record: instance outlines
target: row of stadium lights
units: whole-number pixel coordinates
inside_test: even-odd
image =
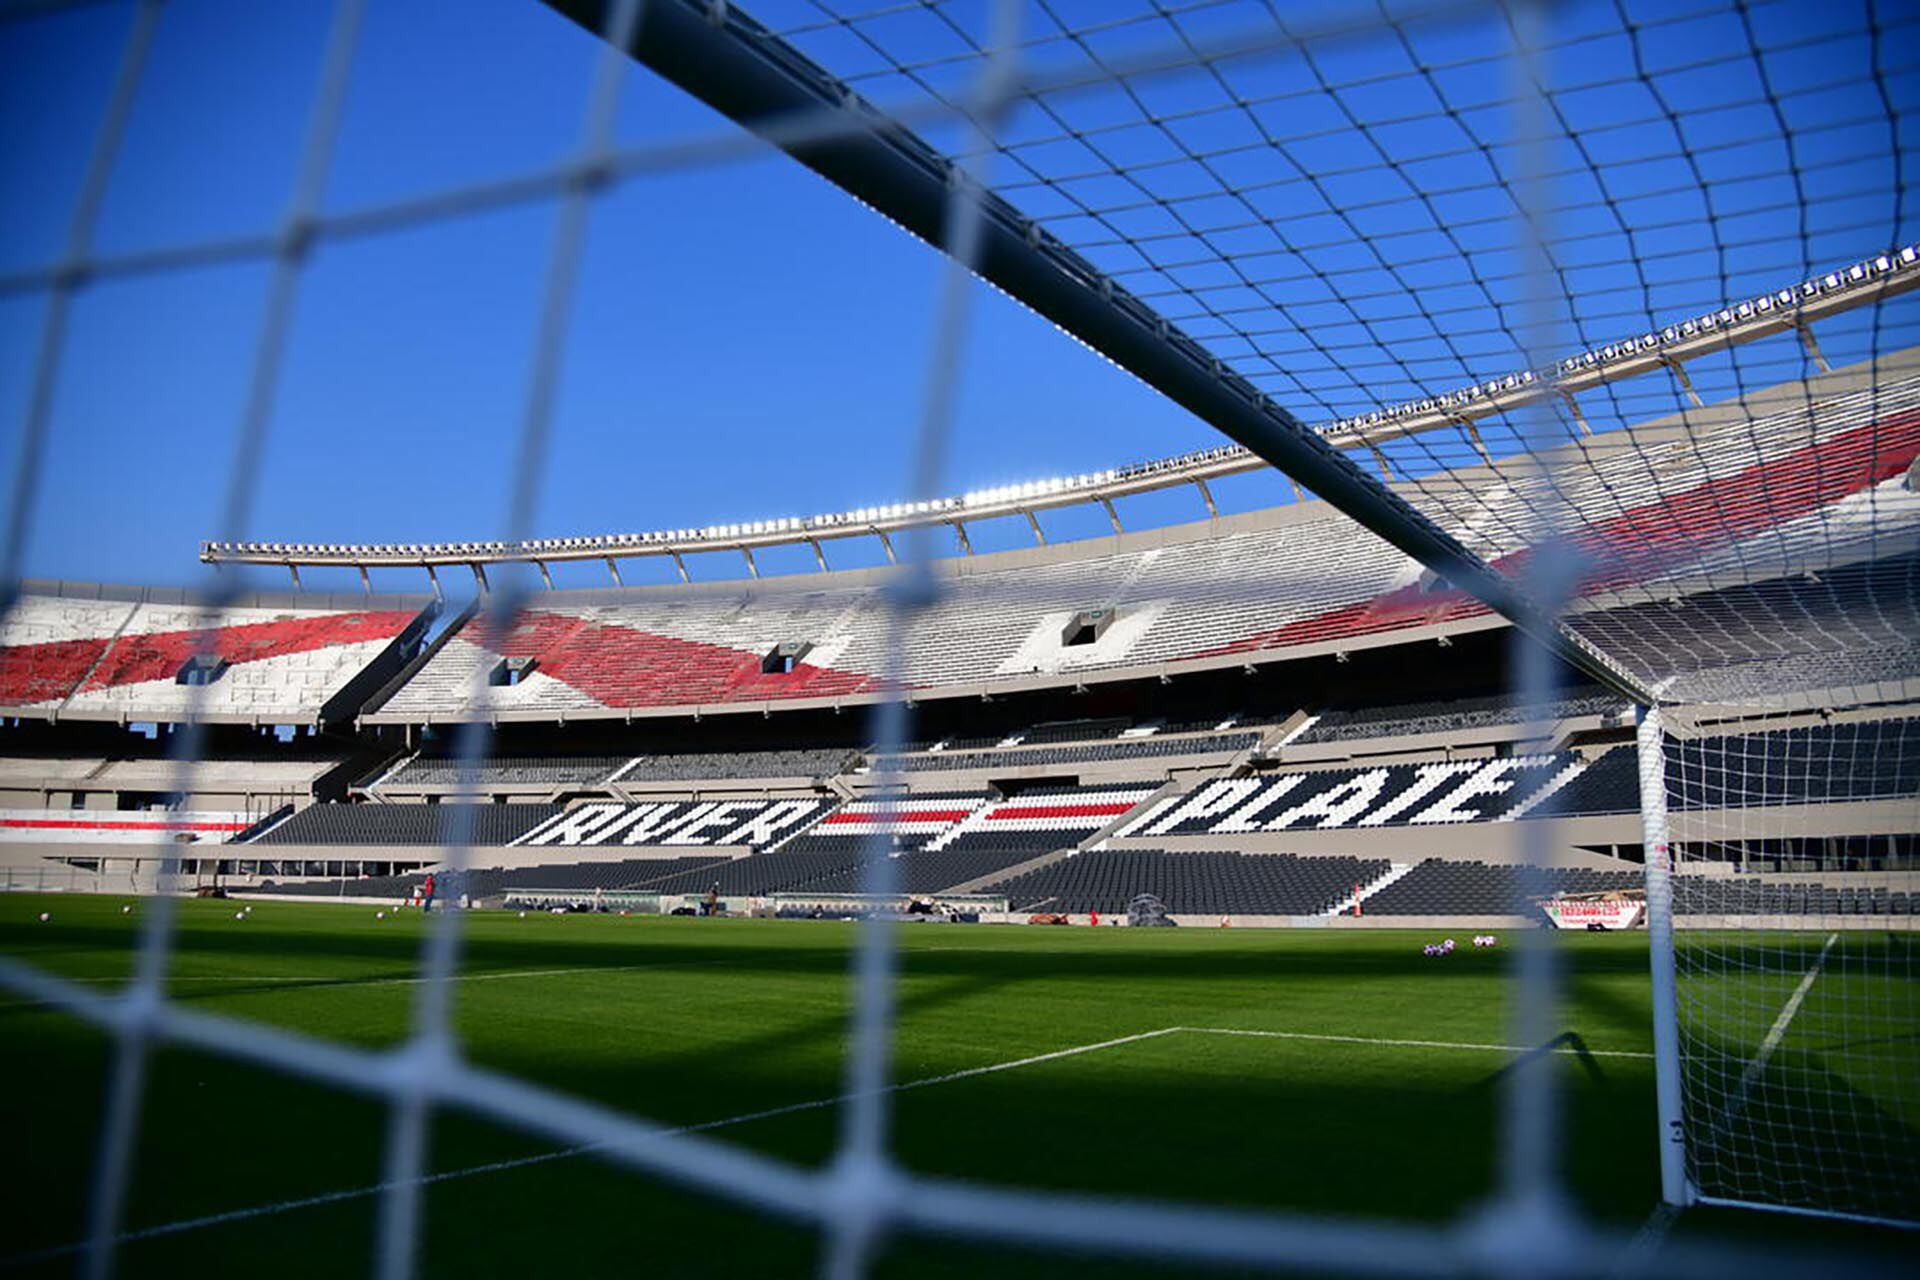
[[[1528,370],[1438,396],[1340,420],[1317,428],[1323,435],[1335,435],[1461,407],[1549,379],[1575,375],[1619,359],[1651,353],[1663,347],[1692,340],[1727,327],[1799,307],[1816,297],[1912,267],[1920,260],[1920,246],[1907,246],[1894,253],[1863,260],[1850,267],[1644,334],[1583,352],[1542,370]]]
[[[1078,494],[1091,498],[1110,486],[1246,462],[1253,455],[1236,444],[1080,475],[977,490],[958,497],[865,508],[823,515],[630,534],[493,542],[417,544],[305,544],[217,542],[206,544],[205,553],[302,557],[353,564],[370,558],[459,560],[507,557],[534,559],[559,554],[613,554],[636,547],[680,547],[703,543],[736,543],[743,539],[804,539],[809,535],[985,513],[1033,501]],[[1551,379],[1578,374],[1620,359],[1643,355],[1769,315],[1793,310],[1820,296],[1915,267],[1920,261],[1920,246],[1907,246],[1807,281],[1644,334],[1568,357],[1549,369],[1525,371],[1433,397],[1317,426],[1322,435],[1335,436],[1461,408]]]

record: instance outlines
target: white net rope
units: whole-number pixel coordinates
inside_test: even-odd
[[[942,242],[951,262],[935,307],[909,499],[922,502],[940,492],[975,249],[986,189],[1058,195],[1120,177],[1125,187],[1072,195],[1042,230],[1099,259],[1110,272],[1138,269],[1154,277],[1133,288],[1176,322],[1213,321],[1201,337],[1229,362],[1251,360],[1259,386],[1304,414],[1334,418],[1535,364],[1561,345],[1541,336],[1556,324],[1586,337],[1657,324],[1677,309],[1711,307],[1770,283],[1787,266],[1800,278],[1839,256],[1807,234],[1735,272],[1727,263],[1747,243],[1728,231],[1714,244],[1714,265],[1682,296],[1656,299],[1621,198],[1576,201],[1594,216],[1619,221],[1601,266],[1636,273],[1626,301],[1573,284],[1578,264],[1567,253],[1584,235],[1546,241],[1551,279],[1528,264],[1512,223],[1579,212],[1516,199],[1528,185],[1493,164],[1469,190],[1473,213],[1441,213],[1429,207],[1427,231],[1460,259],[1451,283],[1414,277],[1381,252],[1388,235],[1305,172],[1286,181],[1327,207],[1331,239],[1324,243],[1282,243],[1297,260],[1284,277],[1249,279],[1244,267],[1263,251],[1229,236],[1244,212],[1199,228],[1166,207],[1197,196],[1154,192],[1137,178],[1144,162],[1115,158],[1087,140],[1093,132],[1126,126],[1065,122],[1045,95],[1089,90],[1137,103],[1160,137],[1179,137],[1179,116],[1213,107],[1145,106],[1129,81],[1129,66],[1223,85],[1224,67],[1250,55],[1296,64],[1271,71],[1286,86],[1275,100],[1325,97],[1345,110],[1349,129],[1377,144],[1394,122],[1354,120],[1345,102],[1383,74],[1365,65],[1340,73],[1320,62],[1323,32],[1300,32],[1264,9],[1243,6],[1203,39],[1186,26],[1209,5],[1144,10],[1137,20],[1063,18],[1055,5],[993,4],[952,54],[899,57],[870,40],[871,28],[904,14],[952,26],[949,7],[890,5],[884,13],[841,13],[818,6],[787,27],[802,44],[816,36],[858,36],[884,76],[905,75],[921,91],[943,77],[966,86],[966,102],[900,100],[895,117],[946,129],[961,164],[949,183]],[[1552,1089],[1544,1073],[1516,1073],[1507,1123],[1508,1187],[1489,1217],[1464,1229],[1259,1214],[954,1183],[902,1169],[890,1158],[889,1099],[900,1088],[890,1066],[894,944],[883,923],[862,931],[837,1160],[820,1172],[801,1168],[475,1066],[462,1057],[451,1017],[451,980],[460,970],[459,912],[444,913],[424,946],[408,1037],[390,1052],[320,1042],[276,1028],[209,1015],[178,999],[169,986],[177,860],[163,853],[154,909],[145,914],[136,977],[122,991],[106,992],[0,959],[0,982],[107,1029],[114,1036],[89,1239],[83,1251],[89,1274],[107,1275],[127,1237],[126,1198],[154,1046],[178,1043],[371,1095],[390,1105],[384,1178],[380,1189],[378,1272],[403,1277],[418,1266],[424,1176],[431,1112],[453,1106],[608,1161],[819,1227],[829,1241],[826,1267],[836,1277],[862,1274],[889,1230],[959,1233],[975,1239],[1084,1251],[1092,1247],[1173,1261],[1393,1275],[1490,1269],[1599,1274],[1612,1266],[1621,1242],[1560,1215],[1552,1162]],[[61,261],[0,278],[0,291],[44,298],[42,339],[33,370],[0,579],[9,626],[28,626],[19,585],[73,294],[94,279],[255,259],[271,264],[263,317],[223,508],[213,523],[222,540],[245,539],[308,249],[317,241],[429,225],[442,217],[500,205],[549,199],[558,209],[538,327],[529,353],[511,496],[498,526],[507,542],[528,537],[533,525],[590,205],[606,185],[650,170],[751,154],[759,146],[734,130],[631,149],[613,145],[609,122],[629,62],[622,51],[652,6],[637,0],[592,7],[595,28],[608,38],[591,84],[576,152],[548,169],[376,207],[337,210],[327,205],[325,179],[365,5],[341,0],[322,59],[319,87],[282,227],[274,231],[116,256],[97,255],[92,228],[163,6],[135,3],[114,88]],[[1603,383],[1610,410],[1619,416],[1590,437],[1558,407],[1533,411],[1547,421],[1405,436],[1378,456],[1423,511],[1482,556],[1518,574],[1549,525],[1575,536],[1624,518],[1631,529],[1649,495],[1665,493],[1635,427],[1653,412]],[[1507,110],[1564,109],[1578,91],[1603,84],[1543,87],[1536,76],[1543,52],[1578,54],[1577,31],[1529,46],[1530,12],[1487,15],[1478,6],[1438,6],[1441,18],[1469,12],[1466,27],[1427,27],[1425,13],[1358,13],[1337,36],[1366,35],[1398,62],[1391,79],[1438,83],[1447,73],[1483,79],[1488,68],[1514,66],[1516,88],[1469,104],[1447,102],[1427,114],[1458,127]],[[1728,584],[1763,592],[1785,572],[1817,575],[1854,563],[1854,525],[1838,526],[1824,514],[1805,536],[1774,531],[1789,517],[1768,506],[1758,550],[1732,537],[1685,542],[1679,561],[1632,565],[1631,582],[1604,582],[1629,607]],[[1910,15],[1844,22],[1833,32],[1772,35],[1752,28],[1746,5],[1707,7],[1703,17],[1748,24],[1741,65],[1766,64],[1767,55],[1844,44],[1880,91],[1875,112],[1836,115],[1833,126],[1891,133],[1894,178],[1869,179],[1869,201],[1899,191],[1903,150],[1896,50]],[[1673,439],[1671,466],[1698,481],[1802,455],[1852,422],[1844,390],[1824,386],[1774,419],[1736,413],[1729,430],[1737,437],[1724,461],[1683,430]],[[874,677],[886,690],[917,672],[913,639],[946,606],[946,578],[922,567],[933,556],[929,529],[907,538],[902,573],[872,600]],[[1791,215],[1803,221],[1823,206],[1807,190],[1819,167],[1791,146],[1793,130],[1780,114],[1795,92],[1815,93],[1816,78],[1790,90],[1764,76],[1745,106],[1774,116],[1775,176],[1799,196]],[[1900,649],[1913,594],[1904,585],[1851,587],[1830,613],[1879,619],[1861,624],[1862,648]],[[525,619],[525,575],[498,568],[479,612],[466,624],[475,649],[501,654]],[[1426,332],[1421,351],[1395,348],[1391,316],[1311,314],[1272,291],[1288,282],[1347,311],[1381,297],[1410,303]],[[1543,947],[1525,950],[1515,1022],[1525,1045],[1547,1026],[1555,976]],[[174,740],[178,794],[191,794],[201,754],[195,728],[215,686],[188,683]],[[199,658],[220,657],[216,636],[230,613],[246,607],[218,583],[183,605]],[[1579,625],[1645,677],[1675,673],[1633,649],[1605,627],[1620,616],[1586,599]],[[1650,1265],[1673,1275],[1719,1272],[1737,1257],[1722,1247],[1672,1243]],[[1252,181],[1229,176],[1216,142],[1184,143],[1179,157],[1242,207]],[[1874,461],[1850,469],[1841,493],[1888,484],[1881,418],[1845,447]],[[478,797],[490,720],[472,716],[453,755],[465,798]],[[879,700],[872,737],[876,758],[889,758],[910,740],[909,706],[903,698]],[[1444,592],[1409,612],[1403,599],[1378,611],[1382,632],[1479,608]],[[1668,646],[1660,652],[1688,672],[1703,665],[1683,655],[1702,632],[1630,619],[1618,637],[1642,637]],[[494,664],[454,664],[442,691],[465,689],[466,710],[507,694],[490,681]],[[1884,252],[1905,229],[1898,209],[1853,209],[1840,231],[1864,220],[1873,243],[1846,256]],[[1627,36],[1610,57],[1645,57],[1650,33],[1688,15],[1673,14],[1653,24],[1603,6],[1603,19]],[[473,807],[453,809],[439,863],[458,875],[464,867],[478,815]],[[1543,293],[1567,304],[1595,295],[1604,305],[1544,323],[1503,318]],[[839,115],[786,121],[775,131],[800,144],[844,132]],[[1380,152],[1369,168],[1403,177],[1452,151]],[[887,898],[895,893],[895,860],[877,855],[863,861],[861,890]],[[1660,77],[1713,69],[1690,65],[1632,71],[1671,128]],[[1876,358],[1896,348],[1905,312],[1860,340],[1854,356]],[[1468,226],[1502,227],[1503,268],[1461,242]],[[1057,168],[1039,170],[1007,140],[1070,143]],[[1283,340],[1267,341],[1236,319],[1249,306],[1284,318]],[[1850,1185],[1869,1186],[1868,1147],[1837,1147]],[[1189,267],[1226,270],[1239,299],[1191,278],[1172,284]],[[1789,1271],[1802,1263],[1777,1251],[1737,1260],[1744,1269]],[[1511,141],[1468,130],[1452,149],[1505,153]],[[1775,617],[1819,613],[1795,595],[1764,596]],[[1867,540],[1881,537],[1890,521],[1873,498],[1862,503]],[[1679,136],[1669,160],[1695,167],[1710,149]],[[1109,28],[1128,31],[1145,49],[1097,50]],[[1793,648],[1814,654],[1844,635],[1840,622]],[[1180,253],[1200,253],[1200,261],[1148,256],[1141,247],[1164,238]],[[1356,279],[1334,261],[1357,245],[1371,255]],[[1757,656],[1744,639],[1711,666],[1734,667]],[[1225,88],[1227,118],[1250,116],[1245,94]],[[1583,153],[1578,174],[1604,180],[1612,166]],[[51,665],[25,671],[28,688],[66,677]],[[734,22],[729,5],[699,5],[701,20]],[[1572,442],[1552,450],[1537,433],[1558,423]],[[1298,136],[1261,135],[1260,146],[1284,149],[1306,143]],[[1558,127],[1582,154],[1585,129],[1563,117]],[[27,4],[5,19],[28,22],[57,5]],[[1143,190],[1159,231],[1135,226]],[[1451,54],[1422,48],[1425,39],[1459,40]],[[39,639],[30,631],[7,633],[10,651]],[[1870,666],[1854,683],[1907,674]],[[1759,1110],[1729,1106],[1729,1131]],[[1604,564],[1620,542],[1601,538],[1592,545]],[[1480,465],[1490,474],[1456,485],[1454,474]],[[1162,297],[1204,298],[1190,314]],[[1741,393],[1747,385],[1736,372],[1718,389]],[[874,849],[897,824],[875,823]],[[1684,765],[1676,808],[1687,810]],[[1529,697],[1544,691],[1540,678],[1526,682]],[[1257,576],[1235,589],[1258,595]]]

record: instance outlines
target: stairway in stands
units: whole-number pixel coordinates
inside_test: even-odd
[[[1400,880],[1412,871],[1417,863],[1391,863],[1389,871],[1374,880],[1359,887],[1357,893],[1349,895],[1320,914],[1330,918],[1352,913],[1357,904],[1362,904],[1370,897]]]

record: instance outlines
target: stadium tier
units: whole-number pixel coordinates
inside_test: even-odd
[[[630,757],[597,756],[593,757],[494,757],[472,763],[470,783],[478,789],[503,785],[560,786],[602,784],[630,762]],[[404,790],[412,787],[454,789],[463,784],[462,765],[457,759],[422,756],[407,759],[402,765],[369,783],[369,790]]]
[[[0,710],[22,716],[145,721],[179,720],[194,705],[203,720],[304,724],[351,713],[375,682],[397,674],[405,648],[425,627],[424,603],[415,600],[377,606],[358,600],[343,609],[326,597],[243,601],[225,609],[210,632],[203,611],[174,594],[32,583],[0,623]]]
[[[787,800],[660,801],[631,804],[590,804],[559,812],[536,826],[530,826],[511,842],[530,847],[571,847],[621,845],[692,845],[770,847],[804,829],[832,807],[833,802],[822,799],[791,799]]]
[[[456,819],[466,818],[469,841],[478,845],[507,845],[562,814],[560,806],[540,804],[406,805],[316,804],[300,810],[249,840],[250,845],[376,845],[445,846],[457,833]]]
[[[1305,828],[1368,827],[1507,821],[1524,814],[1578,774],[1587,762],[1575,753],[1354,768],[1285,771],[1266,776],[1212,780],[1184,796],[1167,797],[1114,833],[1119,837],[1222,835]]]
[[[1920,531],[1920,503],[1907,476],[1920,450],[1920,379],[1906,377],[1791,405],[1711,430],[1649,430],[1624,447],[1589,446],[1589,466],[1552,481],[1581,533],[1576,541],[1606,567],[1586,579],[1574,622],[1652,678],[1711,680],[1718,669],[1836,646],[1772,637],[1808,611],[1796,595],[1832,592],[1811,574],[1861,572]],[[1423,576],[1418,564],[1314,502],[1093,543],[1003,553],[940,563],[943,591],[906,637],[902,669],[907,686],[928,696],[1275,658],[1432,628],[1494,624],[1483,605]],[[470,620],[368,718],[385,722],[458,719],[478,713],[530,719],[668,709],[817,705],[869,700],[882,692],[889,612],[875,572],[851,571],[776,581],[538,595],[506,635],[483,640],[483,623]],[[1544,480],[1477,469],[1452,475],[1453,532],[1504,570],[1522,571]],[[1635,624],[1635,614],[1682,597],[1752,590],[1775,573],[1766,609],[1746,625],[1759,635],[1680,655],[1660,646],[1675,630]],[[1903,591],[1871,612],[1879,645],[1913,668],[1912,595]]]
[[[923,753],[899,755],[876,761],[876,767],[885,767],[902,772],[931,772],[976,769],[1008,769],[1111,762],[1181,756],[1220,756],[1246,751],[1259,744],[1262,734],[1250,732],[1141,737],[1053,746],[1028,747],[1025,742],[994,750],[956,750],[949,748]]]
[[[1173,914],[1325,915],[1359,886],[1379,879],[1391,866],[1386,860],[1224,852],[1166,852],[1150,850],[1094,850],[1073,855],[1035,870],[984,886],[983,892],[1005,895],[1013,911],[1098,912],[1109,917],[1121,916],[1134,896],[1151,893]]]
[[[1539,898],[1555,893],[1586,893],[1638,889],[1643,879],[1638,869],[1604,870],[1585,868],[1557,868],[1535,871],[1513,864],[1487,864],[1476,861],[1429,859],[1416,864],[1404,875],[1363,899],[1363,911],[1370,916],[1498,916],[1519,914],[1528,894]]]
[[[1461,732],[1472,729],[1518,725],[1528,714],[1547,724],[1581,716],[1597,716],[1625,724],[1631,708],[1617,695],[1596,691],[1558,699],[1546,708],[1522,709],[1509,694],[1362,708],[1330,708],[1320,711],[1302,730],[1290,737],[1289,743],[1302,745],[1380,738],[1397,738]]]

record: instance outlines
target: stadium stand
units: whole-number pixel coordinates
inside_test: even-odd
[[[456,813],[463,809],[470,810],[472,842],[478,845],[508,845],[562,812],[561,806],[548,804],[390,805],[329,803],[310,805],[248,842],[254,845],[438,845],[447,843]]]
[[[1082,852],[1027,873],[983,887],[983,892],[1005,894],[1014,912],[1042,909],[1070,913],[1096,912],[1117,917],[1137,894],[1152,893],[1174,914],[1323,915],[1351,893],[1354,886],[1380,878],[1392,865],[1384,859],[1228,852],[1170,852],[1154,850],[1095,850]]]
[[[1024,850],[1031,854],[1074,846],[1128,814],[1157,790],[1154,786],[1123,787],[1052,787],[1035,789],[985,806],[962,821],[934,848],[953,851]]]
[[[1448,733],[1521,723],[1527,713],[1507,694],[1366,708],[1331,708],[1320,712],[1315,721],[1291,741],[1303,744]],[[1597,690],[1562,697],[1535,714],[1548,723],[1578,716],[1626,717],[1631,709],[1617,695]]]
[[[480,789],[503,785],[591,785],[603,782],[628,764],[630,757],[493,757],[475,765],[475,785]],[[415,756],[378,783],[381,789],[405,789],[411,787],[456,787],[462,782],[459,761],[450,758]]]
[[[674,782],[703,780],[794,777],[820,780],[842,772],[858,759],[858,753],[846,748],[794,748],[777,750],[717,752],[660,753],[639,756],[616,776],[617,781],[653,781]]]
[[[1667,768],[1670,807],[1678,809],[1707,809],[1751,806],[1912,799],[1920,790],[1920,719],[1887,719],[1688,739],[1676,736],[1670,739]],[[1584,815],[1632,813],[1638,810],[1638,772],[1633,748],[1619,747],[1607,752],[1570,781],[1554,798],[1555,812]]]
[[[1884,886],[1829,886],[1814,882],[1755,881],[1729,877],[1680,877],[1675,880],[1675,910],[1680,915],[1757,916],[1914,915],[1914,894]]]
[[[1415,865],[1409,873],[1364,899],[1363,910],[1367,916],[1489,916],[1521,914],[1523,883],[1534,898],[1557,893],[1582,893],[1639,888],[1643,874],[1637,869],[1551,868],[1532,872],[1520,865],[1430,858]]]
[[[1214,780],[1185,795],[1166,798],[1113,834],[1120,837],[1152,837],[1174,835],[1229,835],[1265,831],[1508,821],[1585,769],[1585,759],[1571,753],[1416,764],[1280,771],[1256,777]]]
[[[1090,741],[1116,737],[1130,727],[1131,722],[1123,717],[1050,722],[1039,724],[1009,736],[1016,740],[1007,745],[1038,745]]]
[[[875,768],[887,767],[902,772],[924,772],[978,769],[1038,767],[1197,755],[1237,754],[1258,744],[1262,735],[1256,732],[1167,737],[1158,736],[1029,748],[1025,744],[994,750],[943,750],[920,754],[904,754],[875,761]]]
[[[592,803],[563,810],[520,836],[514,843],[530,847],[579,847],[613,845],[691,845],[771,847],[801,831],[830,810],[835,802],[817,798],[697,801],[673,799],[632,803]]]
[[[1585,581],[1573,624],[1650,676],[1714,682],[1745,663],[1821,652],[1814,627],[1800,646],[1771,634],[1830,590],[1808,573],[1886,572],[1853,568],[1885,554],[1884,540],[1920,522],[1920,503],[1895,500],[1920,449],[1920,378],[1889,378],[1868,391],[1831,392],[1817,401],[1588,458],[1555,489],[1609,574]],[[1035,683],[1128,668],[1277,658],[1299,647],[1488,619],[1487,609],[1444,583],[1425,581],[1414,562],[1311,502],[1113,540],[1099,549],[1047,547],[975,557],[963,568],[942,563],[943,593],[904,640],[902,679],[915,690],[971,689],[994,682]],[[850,570],[802,582],[761,581],[744,609],[737,583],[541,594],[510,632],[488,648],[470,621],[370,718],[383,722],[459,719],[479,711],[511,717],[858,698],[883,692],[889,617],[878,575]],[[1542,508],[1541,481],[1459,474],[1451,492],[1451,531],[1501,568],[1524,568],[1529,513]],[[1683,655],[1658,648],[1676,633],[1707,639],[1707,629],[1645,626],[1645,615],[1677,598],[1765,589],[1771,603],[1748,622]],[[1912,594],[1895,591],[1880,619],[1879,647],[1912,653]],[[1068,634],[1075,607],[1113,610],[1112,622],[1083,644]],[[533,663],[515,683],[489,683],[485,678],[509,658]],[[766,660],[784,645],[807,646],[789,671]],[[1849,513],[1871,504],[1873,520]],[[1700,520],[1702,509],[1733,514]]]
[[[857,857],[874,835],[882,835],[891,850],[916,850],[947,836],[961,823],[993,802],[986,792],[924,794],[852,801],[830,814],[786,846],[792,851]]]
[[[397,672],[401,648],[424,626],[419,606],[354,609],[237,605],[226,610],[210,636],[203,632],[199,607],[162,601],[157,593],[131,592],[126,600],[74,599],[31,584],[0,630],[0,705],[25,714],[57,713],[64,718],[178,720],[195,698],[202,719],[287,723],[312,723],[358,676],[383,664]]]

